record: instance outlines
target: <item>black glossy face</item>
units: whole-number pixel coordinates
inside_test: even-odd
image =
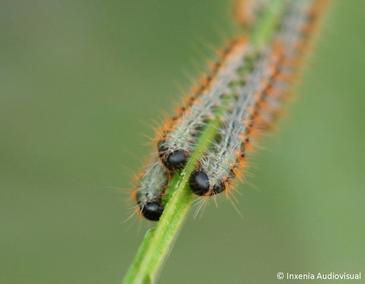
[[[189,184],[191,188],[194,193],[200,196],[206,195],[209,191],[210,186],[208,177],[205,172],[198,170],[200,171],[194,171],[191,176],[189,182]]]
[[[161,203],[157,202],[149,202],[145,204],[141,210],[142,215],[147,219],[151,221],[158,221],[163,212],[163,208],[164,209]]]
[[[168,169],[173,171],[176,170],[183,169],[186,164],[188,156],[185,151],[181,150],[177,150],[168,155],[164,161],[163,161],[165,165]]]

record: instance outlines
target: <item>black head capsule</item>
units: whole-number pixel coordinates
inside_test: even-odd
[[[141,212],[143,216],[147,219],[151,221],[158,221],[163,212],[164,209],[161,203],[156,201],[152,201],[154,202],[148,202],[141,207]]]
[[[191,188],[194,193],[200,196],[206,195],[209,191],[210,186],[208,177],[204,171],[198,170],[199,171],[194,171],[190,177],[189,182],[189,184]]]
[[[164,157],[163,162],[166,167],[170,170],[173,171],[181,169],[183,169],[186,164],[188,157],[188,156],[186,152],[182,150],[177,150],[167,155],[167,157]]]

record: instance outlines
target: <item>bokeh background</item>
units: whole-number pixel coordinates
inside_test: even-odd
[[[45,0],[19,1],[1,0],[0,8],[0,284],[44,283],[120,283],[150,223],[136,218],[124,222],[132,211],[133,203],[129,201],[130,181],[150,152],[149,142],[154,129],[165,113],[170,113],[194,78],[205,69],[207,60],[214,58],[211,47],[222,47],[225,40],[237,30],[231,20],[231,2],[219,0],[124,0],[120,1],[76,0]],[[317,45],[297,93],[277,131],[262,141],[264,150],[255,155],[248,184],[240,185],[239,208],[243,216],[239,216],[228,201],[221,197],[218,209],[211,203],[200,218],[189,217],[161,274],[160,283],[275,283],[277,272],[365,272],[364,228],[365,171],[364,160],[365,84],[363,69],[365,65],[364,1],[334,1]]]

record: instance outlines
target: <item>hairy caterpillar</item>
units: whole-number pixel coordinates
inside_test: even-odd
[[[249,142],[249,130],[253,116],[256,112],[256,106],[261,97],[262,92],[273,73],[278,60],[277,51],[270,49],[260,54],[260,59],[255,63],[255,67],[253,73],[249,77],[245,85],[238,90],[239,98],[231,114],[227,114],[219,133],[219,139],[210,150],[206,152],[203,158],[201,159],[199,168],[193,172],[189,181],[192,191],[198,195],[213,195],[223,192],[229,184],[230,180],[236,177],[244,164],[245,152]]]
[[[164,207],[162,201],[162,196],[168,183],[169,179],[169,173],[161,162],[158,157],[155,157],[152,162],[148,165],[138,179],[137,185],[137,189],[132,194],[139,208],[139,212],[147,219],[153,221],[158,221],[163,212]]]
[[[248,46],[245,39],[241,38],[232,42],[224,53],[221,61],[216,64],[212,74],[207,79],[192,97],[194,99],[188,99],[193,102],[188,107],[184,107],[178,111],[178,114],[169,121],[165,126],[161,136],[158,140],[158,151],[162,162],[169,170],[173,171],[183,168],[196,142],[197,137],[206,122],[212,118],[215,110],[222,102],[223,97],[229,95],[229,82],[239,77],[239,69],[243,66],[245,56],[248,52]]]

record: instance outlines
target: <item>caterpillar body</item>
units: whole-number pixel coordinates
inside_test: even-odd
[[[279,68],[264,93],[260,108],[260,114],[255,122],[257,128],[261,129],[268,129],[272,128],[280,114],[284,103],[290,92],[292,83],[296,78],[305,54],[305,49],[307,49],[311,42],[313,30],[318,23],[319,15],[322,11],[326,1],[320,0],[298,0],[292,2],[288,7],[283,20],[276,39],[280,43],[283,48],[283,52],[280,61]]]
[[[162,132],[161,136],[158,140],[158,151],[162,162],[170,171],[174,171],[183,168],[195,145],[198,135],[208,120],[212,119],[214,112],[221,104],[223,98],[231,93],[229,84],[232,80],[236,80],[240,77],[239,73],[244,61],[245,56],[248,52],[249,48],[245,39],[241,38],[234,41],[226,51],[223,56],[222,61],[217,64],[213,73],[194,96],[194,102],[191,106],[180,111],[177,116],[173,117]]]
[[[219,131],[219,138],[212,148],[206,152],[203,158],[201,159],[199,168],[193,172],[190,178],[190,186],[193,192],[198,195],[212,195],[220,193],[226,190],[231,180],[238,175],[245,162],[245,154],[249,141],[249,132],[252,120],[256,112],[256,107],[261,98],[262,90],[264,89],[273,73],[278,60],[277,51],[270,49],[261,54],[260,59],[256,62],[254,70],[244,86],[241,87],[238,91],[239,98],[231,114],[227,115],[223,124]]]
[[[137,189],[132,194],[138,206],[140,213],[147,219],[153,221],[158,221],[163,212],[164,208],[162,201],[162,197],[163,195],[169,180],[169,173],[161,162],[157,156],[146,167],[143,172],[138,179],[137,185]]]

